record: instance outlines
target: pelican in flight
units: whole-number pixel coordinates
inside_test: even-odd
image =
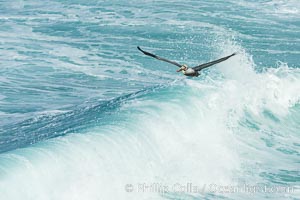
[[[144,54],[148,56],[150,56],[156,59],[167,62],[171,64],[175,65],[180,68],[176,71],[178,72],[182,71],[183,74],[187,76],[197,77],[200,75],[200,71],[203,69],[211,66],[224,61],[237,54],[235,53],[234,53],[230,55],[213,61],[206,63],[193,67],[189,67],[185,64],[180,64],[176,62],[172,61],[169,60],[158,56],[143,50],[138,46],[137,45],[138,50],[142,52]]]

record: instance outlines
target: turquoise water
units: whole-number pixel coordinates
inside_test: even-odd
[[[67,199],[274,199],[300,199],[300,134],[300,67],[299,63],[300,47],[300,2],[296,0],[270,0],[248,1],[244,0],[182,1],[81,1],[56,0],[48,1],[18,0],[8,1],[0,0],[0,192],[0,199]],[[187,78],[175,72],[176,67],[145,56],[136,49],[137,45],[164,57],[193,66],[237,52],[238,56],[203,71],[199,78]],[[188,185],[192,185],[198,191],[190,191]],[[278,188],[287,189],[280,192]]]

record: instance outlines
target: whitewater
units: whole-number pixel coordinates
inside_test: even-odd
[[[171,0],[119,1],[47,0],[43,1],[25,0],[0,1],[0,199],[15,200],[51,200],[154,199],[300,199],[300,193],[300,37],[300,2],[296,0],[265,0],[251,1],[241,0],[185,1]],[[160,56],[193,66],[238,52],[237,55],[224,62],[204,70],[198,78],[186,77],[176,71],[176,67],[141,54],[135,47],[140,46]]]

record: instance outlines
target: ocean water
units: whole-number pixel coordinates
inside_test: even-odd
[[[0,0],[0,199],[13,200],[38,200],[166,199],[300,199],[300,2],[296,0],[242,0],[182,1],[146,0],[142,1],[54,0],[37,1],[31,0]],[[203,71],[199,78],[189,78],[175,72],[176,67],[143,55],[136,49],[137,45],[164,57],[193,66],[237,52],[237,56]]]

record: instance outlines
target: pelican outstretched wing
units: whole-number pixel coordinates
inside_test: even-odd
[[[156,59],[167,62],[171,64],[175,65],[179,67],[183,66],[182,65],[176,62],[172,61],[169,60],[155,55],[151,53],[147,52],[143,50],[138,46],[137,45],[138,50],[142,52],[144,54],[148,56],[150,56]]]
[[[193,67],[193,68],[195,71],[199,71],[203,69],[211,66],[224,61],[233,56],[237,54],[235,53],[234,53],[230,55],[219,59],[217,60],[216,60],[206,63]]]

